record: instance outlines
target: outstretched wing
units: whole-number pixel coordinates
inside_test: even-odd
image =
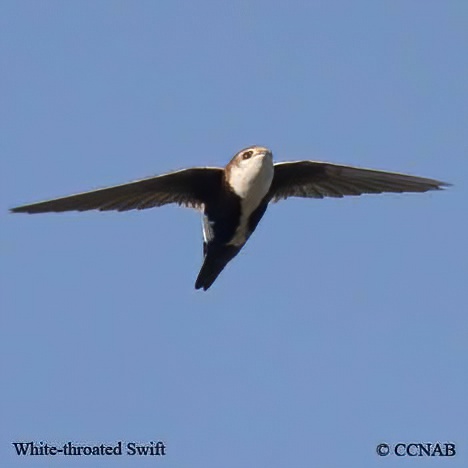
[[[393,173],[313,161],[299,161],[295,162],[282,162],[274,165],[274,178],[269,193],[269,199],[274,202],[291,197],[319,198],[330,197],[342,197],[346,195],[359,195],[369,193],[398,192],[425,192],[431,190],[439,190],[443,187],[450,185],[436,180],[397,173]]]
[[[144,209],[161,206],[166,204],[173,203],[199,209],[220,187],[223,175],[223,168],[190,168],[121,185],[96,190],[56,199],[13,208],[12,212],[36,213],[93,210],[107,211],[111,210],[124,211],[135,209]]]

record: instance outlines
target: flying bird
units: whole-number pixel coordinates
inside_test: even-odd
[[[240,251],[254,231],[270,203],[291,197],[318,198],[389,192],[423,192],[441,189],[449,184],[436,180],[408,175],[307,160],[273,163],[272,153],[267,147],[252,146],[237,152],[225,168],[213,167],[197,167],[185,169],[125,184],[18,207],[11,209],[15,213],[34,213],[97,210],[104,211],[114,210],[119,211],[151,208],[173,203],[197,209],[203,212],[203,250],[204,260],[194,288],[207,290],[225,267]]]

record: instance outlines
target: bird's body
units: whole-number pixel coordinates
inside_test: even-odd
[[[402,174],[371,170],[311,161],[284,162],[273,164],[272,152],[264,147],[252,146],[237,153],[224,169],[220,168],[204,167],[187,169],[126,184],[14,208],[11,212],[41,213],[45,212],[82,211],[96,209],[103,211],[112,210],[124,211],[132,209],[142,209],[160,206],[170,203],[176,203],[198,209],[203,212],[203,245],[204,261],[195,285],[196,289],[208,289],[230,260],[234,258],[245,244],[255,229],[270,203],[292,196],[312,198],[337,197],[367,193],[398,192],[422,192],[441,189],[445,184],[440,181]]]
[[[211,202],[205,203],[203,228],[204,242],[204,262],[195,285],[197,289],[201,288],[208,289],[225,266],[242,248],[254,230],[266,210],[268,203],[267,196],[273,179],[274,169],[272,155],[268,149],[257,146],[255,150],[248,149],[236,155],[226,167],[218,196],[213,198]]]

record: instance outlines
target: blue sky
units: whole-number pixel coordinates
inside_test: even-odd
[[[10,444],[18,440],[92,444],[163,440],[169,453],[162,459],[128,457],[67,459],[67,466],[282,467],[402,466],[406,459],[376,456],[377,443],[455,441],[458,450],[451,467],[468,466],[468,355],[466,174],[468,170],[468,4],[464,1],[241,1],[235,2],[189,1],[4,1],[0,5],[2,121],[1,220],[1,336],[2,374],[0,439],[2,466],[62,466],[64,458],[18,459]],[[269,146],[277,160],[312,159],[410,173],[454,183],[446,192],[320,200],[293,199],[271,206],[249,243],[206,294],[192,287],[202,261],[200,218],[196,212],[171,206],[141,212],[10,215],[11,207],[197,165],[224,165],[237,150],[252,144]]]

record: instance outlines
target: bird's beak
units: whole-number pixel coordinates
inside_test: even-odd
[[[266,149],[256,154],[260,157],[267,157],[272,158],[272,152]]]

